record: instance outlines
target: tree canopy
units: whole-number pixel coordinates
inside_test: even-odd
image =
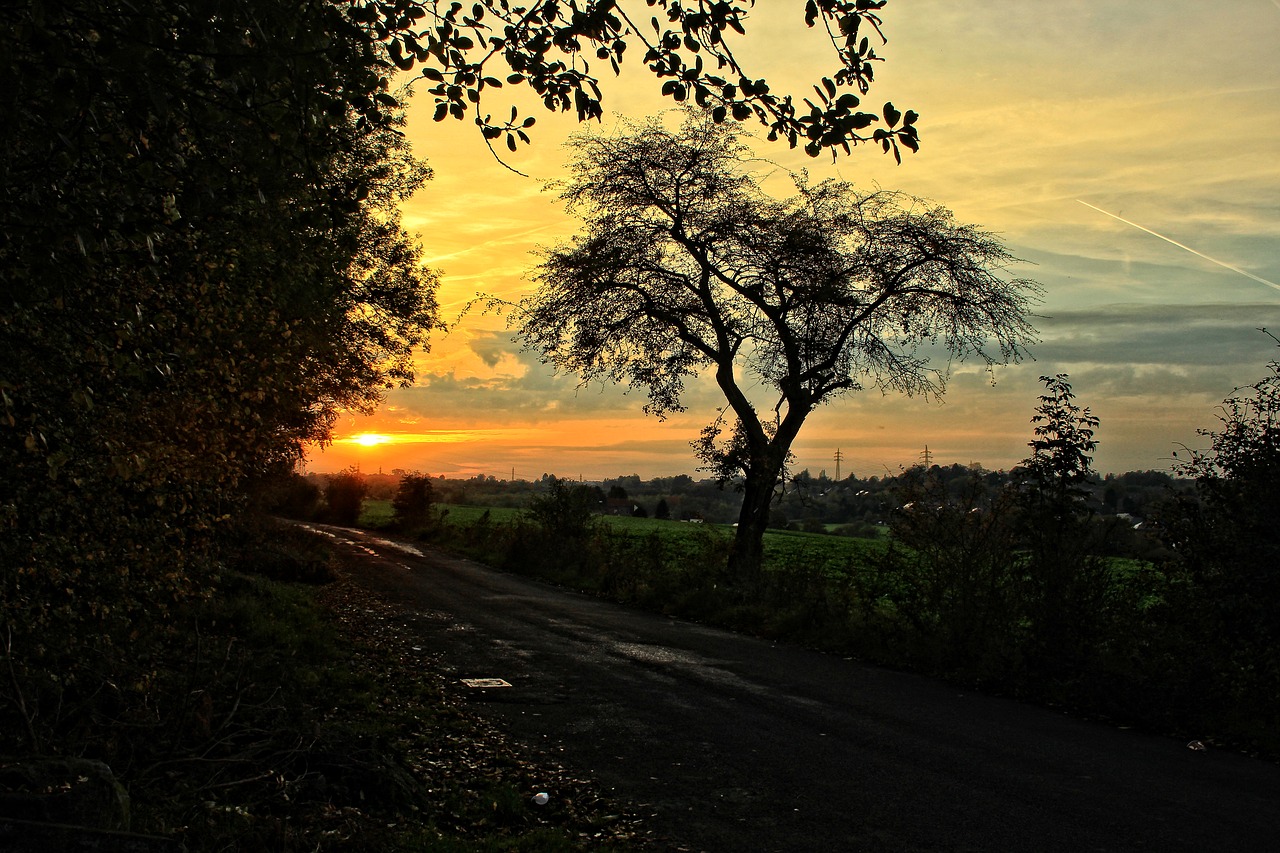
[[[1174,568],[1199,592],[1200,600],[1192,602],[1204,637],[1212,639],[1197,654],[1212,655],[1217,664],[1211,676],[1224,695],[1250,694],[1265,698],[1272,710],[1280,681],[1280,534],[1276,528],[1280,512],[1280,360],[1272,360],[1263,379],[1237,389],[1218,407],[1218,428],[1199,433],[1211,442],[1208,448],[1179,451],[1175,473],[1196,479],[1196,495],[1184,496],[1160,519],[1162,531],[1175,550]],[[1275,335],[1261,330],[1279,345]]]
[[[864,193],[841,181],[813,182],[794,174],[795,195],[780,200],[766,194],[738,130],[692,115],[679,130],[669,130],[656,118],[615,135],[579,135],[561,197],[586,223],[573,241],[547,250],[534,275],[538,290],[520,304],[514,319],[525,343],[557,367],[591,380],[618,382],[648,392],[647,411],[660,415],[681,409],[685,382],[696,375],[712,374],[737,425],[728,445],[717,445],[718,424],[702,436],[703,455],[724,471],[741,470],[745,495],[738,535],[739,560],[756,566],[769,503],[791,447],[806,417],[819,405],[844,394],[866,389],[929,395],[942,393],[947,373],[929,357],[940,348],[950,358],[976,357],[989,365],[1021,358],[1034,336],[1028,312],[1040,289],[1034,282],[1000,275],[1014,260],[991,234],[956,222],[948,210],[886,190]],[[768,393],[760,414],[753,398]]]
[[[405,146],[380,51],[336,4],[286,0],[263,4],[151,0],[122,4],[77,0],[56,4],[31,1],[9,10],[0,40],[0,300],[0,625],[29,703],[38,707],[45,688],[59,696],[82,673],[113,673],[127,643],[160,624],[177,602],[206,588],[250,480],[297,460],[305,441],[325,439],[339,411],[372,407],[384,388],[412,377],[412,354],[436,324],[435,275],[421,266],[419,248],[400,226],[394,206],[430,175]]]
[[[815,82],[812,98],[773,92],[766,80],[752,77],[734,53],[734,38],[746,36],[755,0],[645,0],[644,4],[622,0],[535,0],[521,5],[499,0],[449,4],[378,0],[352,3],[349,14],[373,39],[387,43],[390,58],[401,71],[415,70],[428,82],[437,121],[471,114],[486,140],[504,139],[513,152],[536,120],[512,107],[510,114],[485,112],[487,97],[505,85],[527,84],[549,111],[574,111],[579,121],[600,118],[603,112],[601,82],[591,63],[618,73],[626,57],[642,52],[640,62],[661,82],[662,96],[707,109],[715,122],[755,120],[768,127],[770,139],[783,139],[815,156],[871,141],[900,159],[900,146],[917,151],[916,112],[898,110],[889,102],[873,113],[860,108],[875,76],[875,41],[884,42],[880,13],[888,0],[793,0],[794,15],[826,42],[835,70]]]

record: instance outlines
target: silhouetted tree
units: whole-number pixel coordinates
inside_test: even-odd
[[[1013,476],[1022,480],[1024,488],[1034,504],[1054,513],[1071,513],[1082,509],[1089,493],[1083,486],[1093,476],[1092,455],[1098,445],[1094,437],[1100,421],[1087,407],[1082,409],[1073,402],[1075,397],[1066,374],[1039,377],[1045,388],[1032,420],[1035,438],[1029,444],[1033,453],[1015,468]]]
[[[547,535],[560,540],[582,540],[589,534],[596,522],[596,514],[603,499],[599,489],[553,477],[546,480],[546,492],[532,500],[526,512]]]
[[[325,495],[327,506],[327,516],[334,524],[353,525],[358,521],[368,489],[365,477],[354,467],[330,476],[325,487]]]
[[[392,502],[394,523],[403,531],[410,532],[427,524],[430,518],[430,512],[433,500],[433,487],[430,477],[417,472],[407,472],[402,475]]]
[[[768,510],[793,442],[809,413],[832,398],[869,387],[911,394],[940,395],[946,375],[932,365],[925,347],[939,344],[954,359],[973,354],[989,364],[1020,358],[1034,334],[1027,317],[1037,284],[996,275],[1014,260],[992,235],[956,222],[947,210],[892,192],[859,193],[842,181],[809,182],[795,175],[796,195],[779,201],[767,195],[746,165],[752,156],[734,129],[690,115],[677,132],[655,120],[628,126],[620,136],[578,136],[562,197],[587,223],[574,241],[548,250],[535,273],[537,292],[520,304],[516,320],[525,343],[558,368],[647,390],[650,413],[679,412],[685,380],[705,372],[714,376],[734,421],[731,441],[719,444],[720,421],[704,431],[698,451],[722,479],[740,471],[743,498],[732,559],[732,574],[748,580],[759,571]],[[749,392],[756,383],[770,394],[761,416]]]
[[[1025,550],[1022,587],[1018,594],[1031,631],[1031,654],[1037,667],[1066,672],[1078,668],[1083,658],[1092,652],[1103,615],[1103,605],[1110,580],[1094,510],[1086,484],[1094,475],[1091,458],[1098,444],[1095,434],[1100,422],[1087,407],[1079,408],[1066,374],[1039,377],[1045,388],[1032,419],[1035,438],[1029,444],[1033,453],[1011,472],[1017,496],[1019,537]]]
[[[1169,569],[1189,581],[1195,598],[1185,605],[1199,620],[1202,650],[1213,652],[1208,666],[1202,667],[1216,683],[1213,688],[1255,708],[1264,708],[1275,717],[1274,698],[1280,690],[1280,502],[1280,360],[1268,363],[1269,375],[1251,385],[1239,388],[1222,404],[1218,429],[1200,431],[1211,442],[1208,450],[1183,450],[1176,473],[1196,479],[1195,495],[1183,495],[1161,516],[1162,528],[1176,556]]]
[[[669,505],[665,498],[661,498],[656,505],[654,513],[654,519],[669,520],[671,516]]]

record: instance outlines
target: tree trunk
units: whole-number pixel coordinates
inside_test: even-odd
[[[766,475],[764,471],[758,476],[748,476],[744,485],[744,496],[728,566],[731,580],[750,589],[756,588],[760,584],[763,559],[763,537],[768,526],[770,508],[780,469],[776,469]]]
[[[717,372],[717,382],[737,417],[748,446],[748,458],[744,467],[743,501],[728,567],[731,582],[739,584],[749,591],[758,589],[761,581],[763,558],[763,538],[769,522],[769,511],[792,445],[806,417],[812,409],[811,398],[803,388],[789,388],[786,396],[790,403],[787,413],[773,433],[765,429],[749,400],[738,387],[734,378],[732,360],[721,363]]]

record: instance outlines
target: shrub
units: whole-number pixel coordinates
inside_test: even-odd
[[[295,472],[291,472],[283,477],[274,478],[262,484],[260,498],[265,510],[289,518],[304,520],[310,520],[318,517],[322,504],[322,492],[319,486],[305,477]]]
[[[852,579],[864,617],[872,622],[903,621],[923,642],[915,646],[928,668],[961,668],[988,676],[1007,669],[1015,656],[1019,618],[1016,592],[1020,569],[1012,508],[1006,492],[991,492],[982,478],[973,476],[956,495],[950,494],[947,484],[937,477],[926,474],[909,482],[899,496],[902,506],[891,518],[892,545]]]
[[[325,495],[327,506],[326,518],[333,523],[350,526],[356,524],[367,492],[366,478],[354,467],[330,476],[325,488]]]
[[[1020,607],[1031,628],[1026,649],[1034,667],[1043,673],[1069,677],[1093,655],[1101,639],[1103,606],[1109,582],[1106,560],[1098,555],[1106,549],[1097,535],[1105,529],[1094,523],[1096,514],[1085,485],[1095,475],[1091,467],[1099,419],[1087,408],[1077,406],[1066,374],[1039,377],[1046,387],[1032,420],[1035,438],[1029,444],[1033,453],[1012,472],[1021,546],[1025,552],[1024,571],[1018,594]]]
[[[552,477],[548,479],[546,492],[532,500],[527,512],[532,521],[547,535],[558,539],[580,541],[586,538],[594,529],[599,501],[596,494],[598,490],[584,485],[568,483],[564,480]]]
[[[429,526],[431,518],[430,512],[433,502],[433,486],[429,477],[420,473],[414,472],[403,475],[392,500],[393,524],[402,532],[408,533],[419,532]]]
[[[1196,478],[1196,494],[1177,498],[1160,520],[1174,557],[1164,565],[1167,573],[1180,580],[1184,600],[1178,614],[1171,614],[1168,631],[1187,636],[1197,659],[1204,659],[1206,676],[1200,688],[1234,706],[1233,714],[1254,719],[1256,726],[1274,728],[1280,718],[1274,698],[1280,694],[1280,553],[1276,521],[1280,515],[1280,362],[1269,363],[1270,376],[1237,390],[1222,404],[1219,430],[1200,432],[1211,440],[1209,450],[1188,452],[1176,473]]]

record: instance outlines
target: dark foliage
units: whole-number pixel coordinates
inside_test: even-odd
[[[329,477],[325,487],[326,510],[325,515],[326,519],[335,524],[351,526],[357,522],[368,490],[366,478],[354,467]]]
[[[503,139],[508,150],[517,150],[517,140],[527,143],[534,118],[520,116],[517,109],[484,112],[485,99],[504,86],[527,84],[549,111],[573,111],[580,122],[603,116],[600,81],[590,68],[594,61],[618,74],[626,55],[636,56],[660,82],[663,96],[702,108],[713,121],[756,121],[769,128],[769,138],[801,146],[812,156],[869,142],[900,159],[901,149],[918,150],[917,113],[885,103],[876,113],[859,109],[874,77],[874,64],[879,61],[871,38],[883,39],[879,14],[886,0],[812,0],[790,3],[796,20],[820,31],[816,42],[825,42],[838,67],[813,86],[814,98],[774,92],[766,80],[753,78],[739,62],[732,46],[736,36],[746,35],[754,2],[713,0],[628,2],[624,0],[585,0],[573,3],[543,2],[524,6],[486,0],[473,4],[436,5],[409,0],[352,2],[347,15],[373,38],[386,43],[390,59],[402,70],[418,70],[435,104],[435,120],[466,118],[475,109],[475,122],[486,141]]]
[[[571,542],[583,540],[595,527],[598,514],[602,509],[603,499],[598,488],[552,478],[546,484],[546,492],[530,501],[527,511],[528,516],[546,535],[554,539]]]
[[[1015,483],[1020,546],[1025,549],[1024,579],[1019,593],[1028,622],[1035,628],[1027,642],[1030,666],[1042,673],[1053,673],[1064,680],[1079,671],[1097,645],[1104,600],[1110,580],[1098,534],[1103,528],[1095,524],[1096,508],[1086,484],[1097,477],[1091,467],[1099,419],[1088,409],[1077,406],[1066,374],[1040,377],[1045,388],[1032,419],[1035,438],[1029,445],[1033,453],[1010,473]]]
[[[401,228],[393,207],[430,174],[407,152],[380,50],[335,4],[280,0],[262,4],[149,0],[128,4],[75,0],[54,4],[28,0],[8,7],[0,38],[0,394],[0,634],[6,638],[9,674],[0,690],[6,733],[34,729],[28,749],[76,735],[55,720],[116,684],[146,683],[146,645],[174,627],[172,616],[184,600],[209,594],[228,546],[234,549],[247,490],[268,473],[290,467],[305,441],[325,438],[340,408],[369,409],[387,385],[411,378],[411,355],[435,324],[434,277],[419,266],[417,248]]]
[[[1179,580],[1176,612],[1169,612],[1170,628],[1186,639],[1181,650],[1188,671],[1197,673],[1203,690],[1233,700],[1238,715],[1259,715],[1280,729],[1280,715],[1274,699],[1280,692],[1280,503],[1280,362],[1272,361],[1266,378],[1238,390],[1221,405],[1218,429],[1201,432],[1211,441],[1208,450],[1188,451],[1178,473],[1196,478],[1196,494],[1183,496],[1159,519],[1172,552],[1166,571]]]
[[[419,531],[429,524],[433,499],[433,486],[430,477],[415,472],[403,474],[392,500],[393,522],[400,531],[405,532]]]

